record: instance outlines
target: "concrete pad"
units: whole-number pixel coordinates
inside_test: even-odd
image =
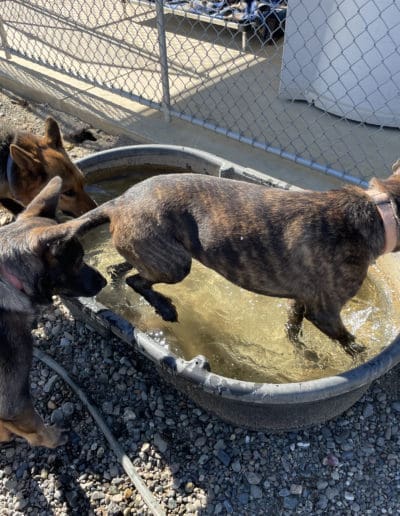
[[[180,119],[175,118],[167,123],[162,112],[111,91],[94,86],[23,58],[13,56],[11,60],[0,57],[0,86],[34,101],[45,102],[62,111],[68,112],[97,127],[113,134],[124,134],[141,143],[151,143],[181,145],[197,148],[214,154],[243,166],[252,168],[276,178],[303,188],[322,190],[342,186],[343,182],[337,179],[267,152]]]

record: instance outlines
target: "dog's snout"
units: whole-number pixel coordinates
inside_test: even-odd
[[[107,282],[103,275],[95,269],[88,266],[87,267],[84,277],[84,281],[83,286],[86,292],[86,296],[91,296],[95,295],[103,289],[107,284]]]
[[[107,284],[107,280],[99,273],[98,272],[99,276],[98,280],[99,286],[99,290],[103,289]]]

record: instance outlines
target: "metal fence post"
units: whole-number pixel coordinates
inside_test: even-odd
[[[161,72],[162,90],[162,107],[164,114],[165,122],[171,122],[170,109],[170,91],[169,86],[168,63],[166,40],[163,0],[155,0],[156,12],[156,19],[160,57]]]
[[[8,46],[6,33],[3,21],[0,15],[0,37],[1,45],[3,46],[6,58],[7,59],[11,59],[11,53],[9,52],[9,48]]]

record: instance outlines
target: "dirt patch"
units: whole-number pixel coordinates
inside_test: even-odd
[[[78,118],[55,109],[49,105],[32,102],[24,99],[4,89],[0,89],[0,125],[7,125],[18,130],[31,132],[40,135],[44,133],[44,122],[47,116],[51,115],[56,119],[59,124],[63,135],[65,146],[73,160],[98,151],[120,146],[129,145],[133,145],[139,143],[123,135],[111,135],[99,129],[92,127]],[[94,139],[89,139],[91,135]]]

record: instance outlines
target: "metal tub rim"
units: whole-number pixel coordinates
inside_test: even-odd
[[[400,362],[400,334],[380,353],[368,361],[341,374],[308,381],[279,384],[248,382],[225,377],[209,371],[204,357],[199,356],[187,361],[166,350],[152,339],[106,307],[94,300],[64,300],[68,307],[77,315],[84,312],[97,330],[114,334],[137,349],[142,354],[155,363],[162,375],[173,383],[193,385],[196,399],[201,391],[208,397],[213,396],[230,403],[249,404],[260,410],[275,407],[278,411],[280,406],[298,407],[334,401],[331,415],[304,421],[292,427],[283,425],[286,430],[307,426],[334,417],[353,405],[367,389],[372,382],[383,375]],[[209,153],[188,147],[168,145],[134,145],[102,151],[75,161],[86,176],[89,184],[102,177],[102,172],[114,168],[123,168],[139,164],[151,164],[180,167],[184,170],[256,182],[267,186],[288,189],[298,189],[291,185],[277,180],[261,172],[238,165]],[[225,420],[235,423],[235,415],[230,413],[226,416],[219,414]],[[336,407],[337,400],[342,407]],[[256,425],[255,429],[264,428]],[[201,400],[200,404],[207,410]]]

